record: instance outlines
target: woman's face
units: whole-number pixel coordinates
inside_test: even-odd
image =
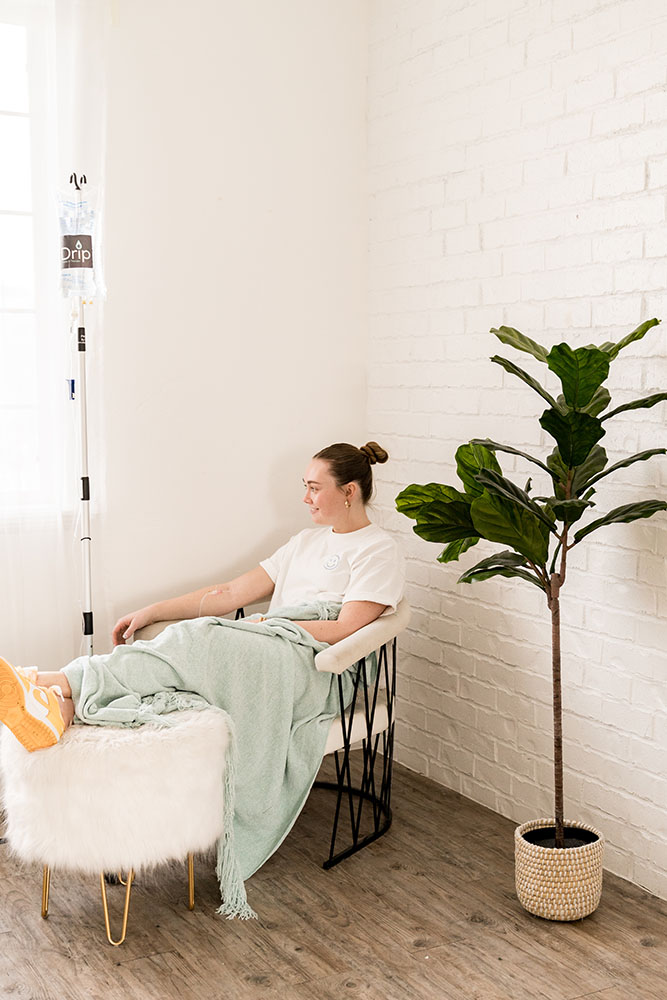
[[[320,459],[313,459],[310,464],[304,476],[304,483],[306,490],[303,501],[308,506],[313,523],[321,525],[330,525],[334,526],[346,517],[349,509],[344,506],[350,487],[338,487],[331,474],[328,463]]]

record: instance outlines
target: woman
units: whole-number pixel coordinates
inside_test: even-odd
[[[360,448],[347,444],[335,444],[315,454],[304,476],[305,502],[315,528],[301,531],[253,570],[227,583],[198,590],[173,599],[162,601],[122,616],[113,629],[114,652],[104,657],[81,657],[59,672],[21,671],[0,658],[0,719],[29,752],[53,746],[76,716],[81,721],[105,722],[103,717],[90,718],[82,703],[88,673],[93,667],[120,678],[127,691],[128,657],[123,658],[123,646],[138,630],[153,622],[227,615],[230,611],[272,597],[268,615],[286,606],[319,603],[341,606],[335,620],[302,620],[290,617],[317,644],[334,644],[379,617],[394,610],[402,595],[404,580],[403,560],[392,537],[369,521],[366,510],[373,489],[371,465],[387,461],[388,454],[374,441]],[[163,672],[153,685],[164,683],[166,689],[198,693],[207,699],[208,691],[198,691],[185,658],[170,672]],[[158,691],[146,692],[143,673],[136,675],[137,697],[144,698]]]

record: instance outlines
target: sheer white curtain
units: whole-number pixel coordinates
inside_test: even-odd
[[[81,546],[78,529],[78,425],[76,405],[69,400],[66,379],[76,376],[75,330],[70,329],[71,306],[59,293],[58,189],[66,188],[71,172],[83,172],[102,190],[104,154],[104,73],[108,0],[0,0],[0,323],[0,654],[18,663],[56,668],[81,652],[80,577]],[[96,302],[86,321],[92,334],[101,330],[101,303]],[[94,383],[101,364],[101,351],[90,351]],[[100,467],[101,426],[93,436],[99,457],[92,467]],[[102,499],[102,481],[98,473],[98,510]]]

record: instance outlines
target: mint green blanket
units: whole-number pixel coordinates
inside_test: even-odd
[[[218,847],[218,869],[222,898],[221,914],[246,918],[255,915],[247,903],[243,881],[257,870],[280,845],[301,811],[321,763],[331,721],[339,712],[337,676],[316,671],[313,655],[326,647],[292,620],[335,619],[341,605],[320,603],[281,609],[264,622],[206,617],[172,624],[153,640],[116,647],[111,654],[80,657],[64,668],[72,690],[77,720],[87,724],[132,726],[151,721],[170,725],[169,713],[180,709],[216,706],[227,714],[230,733],[226,767],[224,832]],[[346,703],[351,700],[353,679],[349,670],[342,675]]]

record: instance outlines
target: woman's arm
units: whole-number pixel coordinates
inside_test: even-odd
[[[124,644],[136,631],[154,622],[197,618],[200,614],[222,616],[241,607],[269,597],[273,593],[274,584],[269,575],[260,565],[256,568],[228,582],[217,585],[211,585],[183,595],[156,603],[125,615],[115,625],[112,635],[114,645]]]
[[[315,639],[330,644],[334,644],[378,618],[384,611],[388,605],[365,601],[351,601],[343,604],[339,617],[336,621],[301,621],[297,622],[302,628],[310,633]]]

